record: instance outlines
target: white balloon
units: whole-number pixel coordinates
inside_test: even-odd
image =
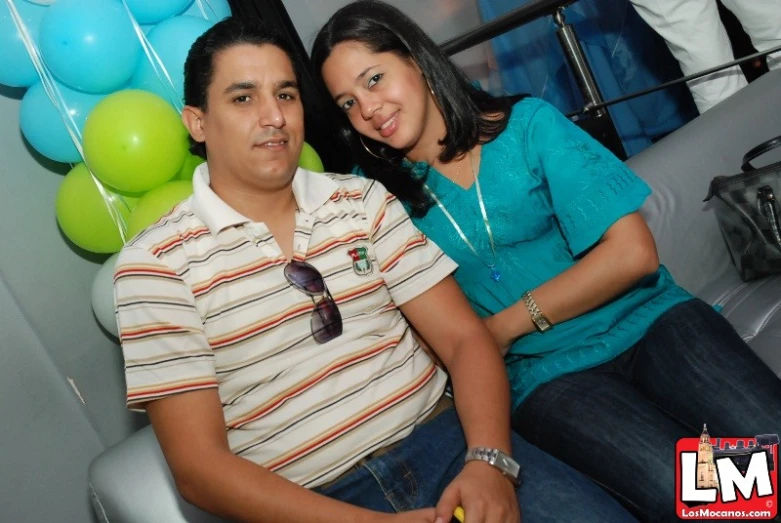
[[[96,317],[99,322],[109,333],[118,338],[118,329],[116,319],[114,294],[113,285],[115,265],[118,257],[118,253],[108,258],[97,272],[92,286],[91,297],[93,310]]]

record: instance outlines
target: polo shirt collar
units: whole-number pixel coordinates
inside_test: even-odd
[[[193,178],[193,210],[196,216],[203,221],[213,235],[225,229],[252,222],[252,220],[244,216],[224,202],[211,188],[208,164],[204,162],[196,168]],[[293,192],[300,210],[307,214],[313,214],[330,199],[333,194],[339,189],[339,185],[328,176],[310,171],[299,167],[295,173],[292,185]]]

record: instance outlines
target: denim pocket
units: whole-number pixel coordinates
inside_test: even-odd
[[[419,485],[418,481],[412,468],[408,466],[405,460],[398,456],[393,451],[385,455],[367,462],[363,465],[369,471],[379,484],[387,500],[397,512],[407,511],[422,508]]]

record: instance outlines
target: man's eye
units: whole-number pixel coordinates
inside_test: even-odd
[[[236,97],[235,97],[233,101],[240,104],[245,103],[250,100],[248,95],[241,95]]]
[[[280,99],[287,100],[294,100],[295,98],[296,97],[292,94],[290,93],[282,93],[279,95]]]

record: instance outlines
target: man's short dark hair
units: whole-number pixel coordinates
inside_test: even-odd
[[[281,34],[263,22],[255,21],[250,22],[234,17],[228,17],[214,25],[197,39],[189,50],[184,66],[184,104],[190,106],[197,107],[204,111],[208,110],[208,100],[207,93],[213,79],[214,69],[214,57],[221,52],[236,46],[247,44],[259,46],[266,45],[273,45],[285,52],[290,60],[296,77],[296,81],[300,83],[292,46]],[[192,154],[206,158],[205,144],[196,142],[190,138]]]

